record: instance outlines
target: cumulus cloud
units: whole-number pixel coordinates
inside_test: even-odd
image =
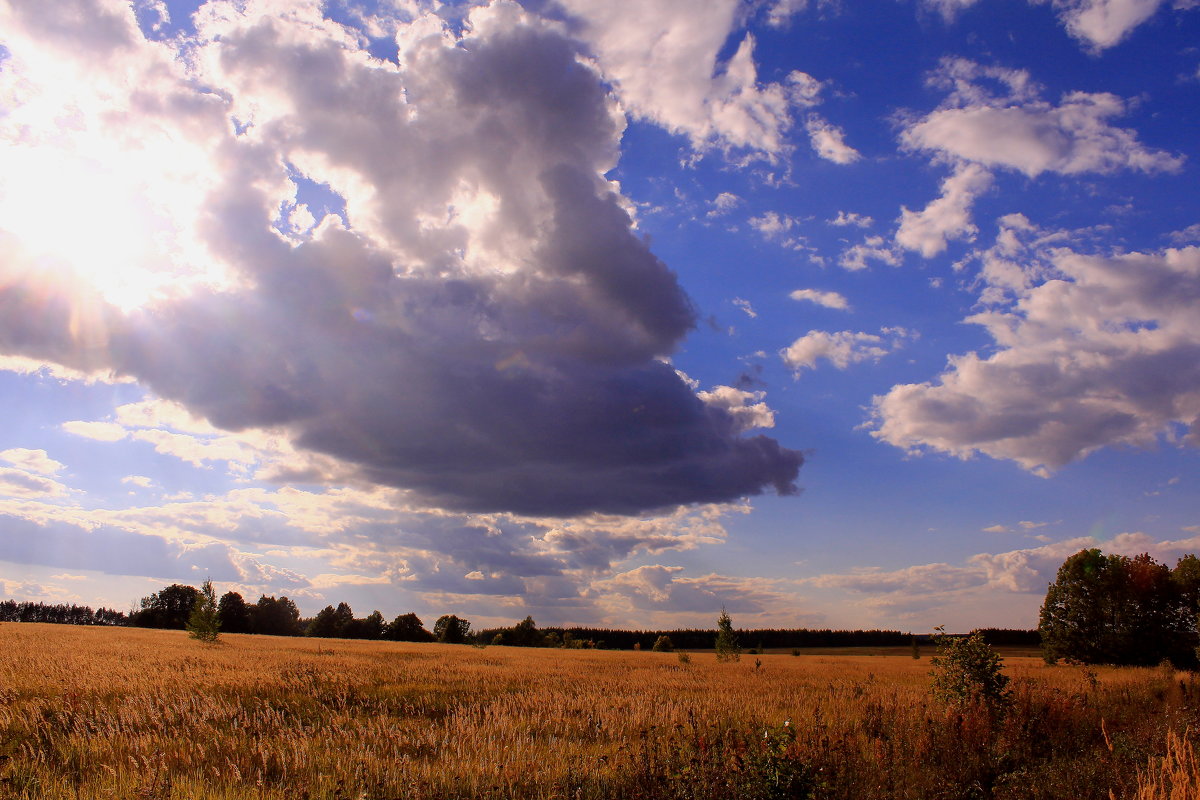
[[[995,343],[990,354],[967,353],[951,357],[949,369],[932,382],[899,385],[874,400],[875,437],[910,451],[938,451],[966,458],[978,453],[1012,461],[1043,476],[1100,448],[1119,445],[1147,448],[1162,442],[1200,444],[1200,324],[1194,311],[1200,296],[1200,247],[1105,255],[1077,252],[1020,219],[1010,219],[993,249],[983,255],[982,296],[990,305],[965,321],[982,327]]]
[[[698,395],[705,403],[722,409],[737,421],[739,430],[774,427],[775,422],[774,413],[763,401],[766,393],[762,391],[748,391],[729,386],[717,386],[713,390],[699,392]]]
[[[870,228],[874,223],[873,217],[852,212],[839,211],[835,218],[828,221],[831,225],[839,227],[854,226],[862,228]]]
[[[1116,45],[1137,27],[1153,16],[1161,6],[1166,4],[1165,0],[1054,0],[1053,5],[1058,10],[1059,18],[1072,36],[1088,45],[1093,50],[1098,52]]]
[[[901,261],[895,249],[887,243],[882,236],[869,236],[859,243],[848,247],[839,258],[839,266],[848,271],[859,271],[867,269],[870,261],[877,261],[892,266],[899,266]]]
[[[4,461],[26,471],[42,475],[54,475],[62,469],[64,465],[48,456],[44,449],[11,448],[0,452],[0,460]]]
[[[811,302],[824,307],[837,310],[851,310],[846,298],[838,292],[809,289],[799,289],[791,292],[789,297],[794,300]]]
[[[791,493],[802,457],[762,436],[741,437],[738,418],[698,398],[662,360],[694,325],[696,314],[673,274],[633,231],[625,200],[603,176],[615,162],[624,117],[603,82],[559,25],[542,21],[501,0],[471,11],[460,40],[431,15],[399,27],[400,66],[378,61],[364,52],[360,36],[323,17],[315,3],[278,16],[269,2],[210,3],[199,16],[194,41],[151,42],[141,37],[128,5],[114,0],[78,0],[76,13],[46,14],[41,4],[24,1],[6,5],[4,24],[15,110],[0,123],[10,162],[53,163],[65,153],[101,185],[110,177],[79,153],[111,154],[124,172],[85,251],[57,251],[80,281],[29,268],[55,240],[41,235],[30,217],[0,217],[0,249],[4,254],[0,352],[133,379],[225,431],[281,431],[297,449],[335,458],[363,480],[413,490],[431,505],[569,515],[594,510],[632,512],[684,503],[730,500],[765,489]],[[622,19],[594,4],[579,10],[628,107],[705,141],[776,151],[787,102],[783,88],[756,84],[749,38],[715,79],[710,71],[736,4],[712,1],[707,16],[688,3],[648,4]],[[345,207],[307,230],[290,226],[302,182],[325,186]],[[136,436],[191,461],[242,457],[210,440],[201,450],[175,433],[143,431]],[[626,52],[606,45],[610,25],[672,32],[661,49]],[[647,56],[666,65],[651,84],[638,84],[632,62]],[[92,257],[109,241],[138,243],[129,260]],[[124,203],[143,203],[148,232],[119,221]],[[79,119],[70,132],[56,126],[64,103]],[[113,428],[71,426],[82,435],[116,436]],[[32,180],[3,187],[13,206]],[[677,65],[699,58],[701,79]]]
[[[900,328],[885,328],[880,335],[862,332],[842,331],[833,333],[815,330],[798,339],[780,353],[783,361],[798,374],[805,368],[815,369],[819,360],[826,359],[839,369],[845,369],[854,364],[866,361],[877,361],[900,347],[905,338],[911,336],[910,332]]]
[[[739,21],[739,0],[650,0],[633,4],[594,3],[587,0],[558,0],[559,4],[583,24],[581,34],[594,50],[600,67],[616,87],[624,105],[636,116],[646,118],[672,131],[687,135],[699,150],[711,146],[746,149],[771,158],[785,150],[784,134],[791,125],[789,88],[778,83],[759,83],[753,54],[755,43],[752,35],[746,34],[729,60],[720,64],[718,54]]]
[[[861,155],[856,149],[845,143],[843,131],[817,114],[810,114],[806,123],[806,128],[813,148],[820,157],[832,162],[844,165],[854,163],[860,159]]]
[[[942,182],[942,195],[917,213],[903,207],[895,240],[903,248],[920,252],[923,257],[930,258],[946,250],[948,240],[973,238],[977,230],[970,218],[970,209],[976,197],[991,185],[992,177],[988,171],[975,164],[960,164],[952,175]]]
[[[1127,113],[1124,100],[1109,93],[1070,92],[1054,104],[1040,98],[1040,91],[1026,71],[984,66],[964,59],[945,59],[929,80],[933,86],[949,90],[949,97],[937,110],[911,124],[900,136],[904,146],[929,152],[944,158],[1015,170],[1034,178],[1046,171],[1066,175],[1113,172],[1124,169],[1145,172],[1176,171],[1182,166],[1183,158],[1144,146],[1132,130],[1113,126],[1109,120]]]
[[[720,192],[711,203],[712,209],[705,215],[709,218],[714,218],[724,216],[728,214],[744,202],[739,196],[730,192]]]

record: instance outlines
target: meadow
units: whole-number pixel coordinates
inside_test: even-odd
[[[174,631],[0,623],[0,797],[228,800],[380,800],[396,798],[827,798],[886,799],[1025,798],[1175,800],[1200,796],[1200,778],[1191,751],[1200,687],[1193,675],[1166,669],[1049,666],[1031,655],[1008,655],[1003,666],[1015,692],[1007,710],[949,705],[930,696],[930,648],[915,660],[907,650],[881,655],[841,653],[743,655],[739,662],[719,663],[712,653],[669,653],[507,648],[224,635],[211,645]]]

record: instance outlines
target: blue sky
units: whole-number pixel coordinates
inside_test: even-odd
[[[901,629],[1030,627],[1059,562],[1084,546],[1173,560],[1200,547],[1196,446],[1200,437],[1200,209],[1195,197],[1200,111],[1200,8],[1191,0],[660,0],[216,2],[2,0],[0,17],[0,433],[0,595],[125,608],[171,581],[294,598],[306,615],[344,599],[359,613],[458,614],[487,625],[533,616],[539,623],[659,628],[710,624],[724,605],[739,625]]]

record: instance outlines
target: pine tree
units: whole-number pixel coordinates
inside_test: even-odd
[[[716,654],[719,661],[739,661],[741,653],[741,648],[738,643],[736,635],[733,629],[731,620],[724,606],[718,620],[718,633],[715,643]]]
[[[215,592],[210,578],[206,579],[202,585],[199,596],[193,606],[186,628],[191,637],[206,642],[214,642],[218,639],[220,623]]]

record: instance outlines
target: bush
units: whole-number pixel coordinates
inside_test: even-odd
[[[669,637],[665,635],[660,635],[653,644],[652,651],[657,652],[673,652],[674,648],[672,643]]]
[[[1012,692],[1007,688],[1010,679],[1003,673],[1001,665],[1002,660],[977,631],[966,637],[949,637],[939,625],[935,639],[937,654],[932,660],[932,691],[935,697],[952,704],[984,703],[997,709],[1010,703]]]

